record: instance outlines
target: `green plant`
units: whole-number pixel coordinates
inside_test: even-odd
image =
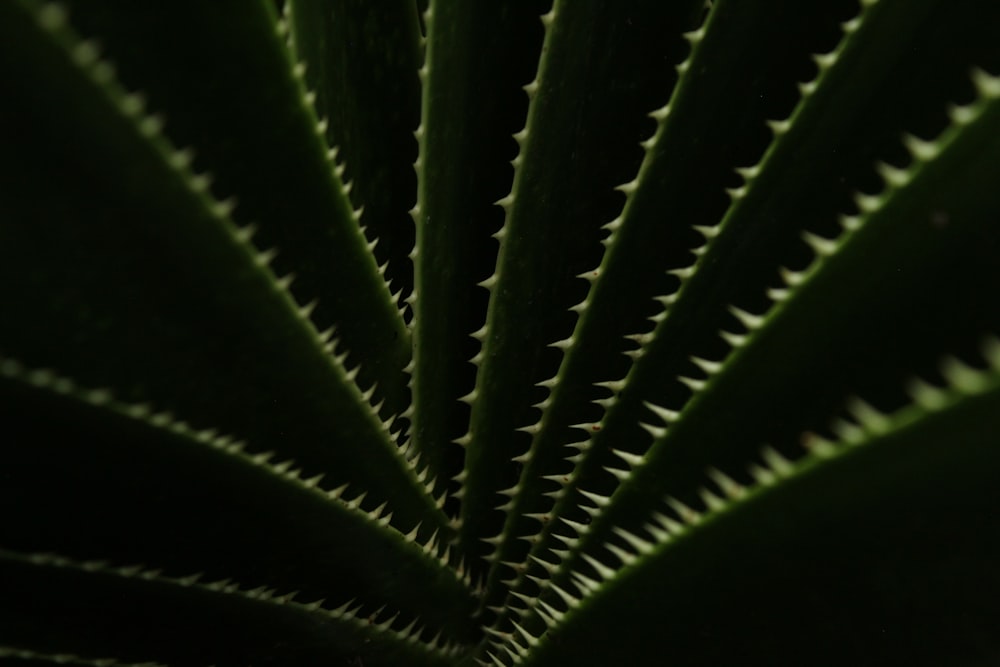
[[[0,663],[227,665],[997,664],[1000,404],[1000,261],[1000,78],[1000,6],[984,0],[721,0],[507,1],[322,0],[170,2],[4,0],[0,5],[0,411]]]

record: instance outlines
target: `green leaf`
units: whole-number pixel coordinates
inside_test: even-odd
[[[319,331],[311,316],[312,306],[300,304],[268,265],[271,255],[254,247],[247,227],[241,227],[229,216],[229,207],[207,192],[207,184],[160,132],[160,123],[116,83],[112,66],[97,57],[91,43],[78,41],[49,10],[34,25],[23,10],[7,5],[10,33],[32,67],[18,64],[12,75],[16,100],[2,112],[11,123],[21,115],[39,114],[39,122],[18,135],[0,158],[7,187],[1,200],[5,218],[17,220],[0,231],[2,288],[9,315],[0,337],[4,352],[31,366],[51,365],[89,387],[110,386],[127,401],[155,401],[160,407],[180,412],[199,428],[218,428],[248,440],[251,448],[260,452],[268,441],[277,442],[309,472],[330,471],[334,480],[361,482],[396,507],[395,519],[407,529],[426,519],[445,531],[446,519],[397,445],[368,390],[361,391],[331,330]],[[40,108],[72,109],[72,113],[41,113]],[[123,246],[131,249],[108,258],[105,251]],[[61,197],[46,197],[49,188],[61,192]],[[81,154],[90,160],[86,168],[79,162]],[[207,378],[199,370],[214,368]]]
[[[864,662],[899,664],[960,660],[964,664],[982,664],[996,653],[989,646],[996,575],[992,564],[1000,547],[985,509],[1000,501],[993,478],[998,452],[994,444],[1000,395],[1000,357],[995,339],[988,347],[990,368],[981,372],[951,360],[943,367],[951,382],[943,388],[920,385],[913,404],[889,416],[875,416],[855,401],[858,420],[843,441],[808,440],[810,453],[793,463],[769,449],[762,454],[764,464],[750,468],[756,482],[746,490],[716,472],[727,498],[713,488],[702,493],[708,507],[693,510],[668,499],[671,509],[653,514],[639,534],[623,530],[586,558],[590,565],[577,572],[557,607],[543,607],[555,627],[541,638],[511,638],[517,654],[534,644],[517,664],[645,664],[662,658],[700,665],[738,663],[750,650],[777,665],[796,664],[808,653],[810,664],[831,665]],[[610,627],[619,629],[613,641],[589,641]],[[654,650],[642,639],[655,631],[663,642]],[[634,621],[627,625],[617,622],[626,615]],[[919,636],[919,649],[906,644]]]
[[[0,1],[0,664],[20,666],[391,665],[965,665],[998,663],[995,416],[1000,398],[1000,343],[989,343],[983,364],[975,347],[1000,335],[1000,196],[1000,4],[984,0],[526,1],[189,0],[150,6],[116,0]]]

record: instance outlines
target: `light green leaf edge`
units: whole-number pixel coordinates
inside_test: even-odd
[[[1000,340],[990,337],[983,347],[988,369],[977,370],[951,357],[941,364],[947,386],[937,387],[916,379],[909,386],[913,402],[890,415],[881,414],[856,397],[848,402],[857,424],[841,420],[842,437],[834,442],[815,435],[805,439],[806,455],[796,461],[790,461],[772,448],[763,448],[761,455],[763,464],[752,464],[749,469],[755,483],[746,488],[718,470],[710,469],[708,475],[718,489],[704,487],[701,494],[706,509],[699,511],[668,497],[665,501],[672,516],[655,510],[645,525],[643,536],[615,528],[616,542],[607,541],[598,550],[583,554],[594,575],[573,572],[573,581],[553,589],[563,601],[561,609],[540,600],[533,613],[544,622],[545,631],[536,636],[517,623],[517,633],[495,633],[495,645],[488,651],[495,664],[532,665],[550,637],[577,621],[579,617],[597,605],[601,597],[625,584],[625,580],[655,567],[655,560],[683,541],[697,539],[702,532],[712,530],[717,520],[752,506],[757,498],[783,492],[792,480],[803,477],[836,461],[845,461],[859,452],[878,447],[882,441],[898,437],[918,437],[925,421],[947,419],[959,406],[977,399],[996,400],[1000,395]],[[510,663],[498,662],[497,654],[510,658]]]

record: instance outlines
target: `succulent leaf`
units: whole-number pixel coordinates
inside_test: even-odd
[[[0,664],[110,667],[290,665],[887,665],[994,664],[998,661],[997,487],[1000,392],[1000,189],[1000,4],[983,0],[622,0],[617,2],[405,0],[186,0],[150,6],[116,0],[0,1],[0,445]]]

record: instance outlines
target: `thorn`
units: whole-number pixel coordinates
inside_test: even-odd
[[[676,379],[691,389],[692,392],[696,393],[702,390],[707,385],[707,381],[699,379],[682,376],[678,376]]]
[[[836,239],[827,239],[807,231],[802,232],[802,238],[810,248],[814,251],[817,256],[822,257],[832,255],[837,249],[839,244]]]
[[[913,157],[920,161],[925,162],[935,158],[939,152],[939,144],[935,141],[927,141],[911,134],[906,134],[903,138],[903,143]]]
[[[691,355],[690,360],[709,376],[715,374],[721,369],[723,365],[722,363],[708,360]]]
[[[747,330],[751,331],[759,327],[764,322],[764,317],[750,313],[735,306],[730,305],[728,308],[729,312],[735,316]]]
[[[787,120],[768,120],[767,124],[776,137],[782,135],[787,132],[791,124],[790,121],[786,119]]]
[[[826,69],[833,65],[837,59],[839,54],[837,50],[834,50],[827,53],[813,54],[812,59],[821,70]]]
[[[633,469],[643,464],[645,460],[645,456],[637,455],[623,450],[611,448],[611,452],[622,460]]]
[[[667,428],[663,427],[659,427],[645,422],[639,422],[639,426],[649,433],[655,441],[659,441],[667,432]]]
[[[582,554],[582,556],[591,566],[597,573],[602,580],[607,580],[614,576],[615,570],[605,565],[588,554]]]
[[[655,414],[666,424],[670,424],[677,420],[681,413],[677,411],[667,409],[650,402],[644,400],[643,404],[651,411]]]

